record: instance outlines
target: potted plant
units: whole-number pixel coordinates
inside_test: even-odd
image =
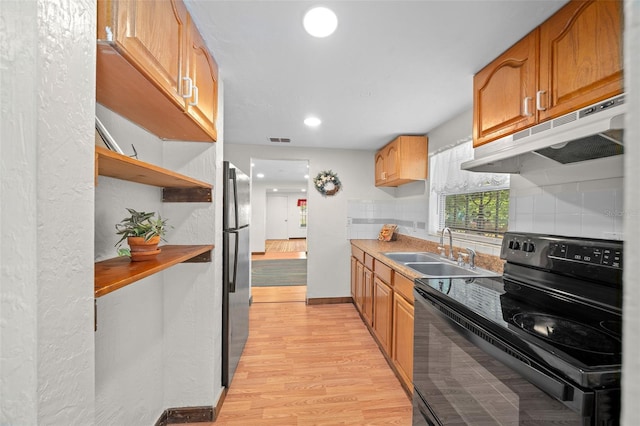
[[[164,240],[164,236],[167,228],[166,219],[162,219],[160,215],[152,212],[139,212],[130,208],[126,208],[131,215],[121,220],[121,223],[115,225],[117,232],[121,237],[115,246],[120,247],[126,239],[130,249],[118,249],[119,255],[130,255],[132,261],[140,261],[154,258],[161,251],[158,247],[160,240]]]

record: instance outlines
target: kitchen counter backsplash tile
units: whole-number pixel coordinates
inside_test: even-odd
[[[398,234],[397,241],[383,242],[376,239],[352,239],[350,243],[371,255],[375,258],[399,271],[404,275],[412,279],[420,277],[416,272],[400,263],[395,262],[381,254],[387,252],[408,251],[438,253],[438,243],[401,234]],[[503,272],[504,261],[497,256],[481,253],[476,253],[476,265],[481,268],[487,269],[500,274]],[[459,250],[465,251],[463,247],[454,246],[454,252],[456,256]]]
[[[383,224],[398,224],[398,233],[419,238],[427,238],[427,224],[425,220],[427,205],[426,198],[415,199],[373,200],[348,200],[347,205],[347,239],[376,239]]]

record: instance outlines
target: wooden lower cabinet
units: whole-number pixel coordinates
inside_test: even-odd
[[[354,301],[358,310],[362,313],[363,307],[363,300],[364,278],[364,266],[361,262],[357,261],[356,262],[355,291]]]
[[[372,271],[368,268],[364,266],[363,281],[362,300],[362,304],[361,313],[365,321],[370,328],[373,323],[373,275]]]
[[[352,245],[351,270],[351,290],[355,306],[402,385],[409,395],[413,393],[413,343],[414,321],[413,290],[413,280],[404,276],[397,271]]]
[[[356,258],[352,256],[351,259],[351,277],[350,284],[351,296],[355,304],[356,299],[357,271],[357,264],[358,262]]]
[[[374,279],[374,293],[373,298],[374,302],[373,323],[373,329],[379,343],[382,347],[383,351],[388,354],[391,353],[392,316],[393,312],[393,291],[389,285],[376,276]]]
[[[392,353],[391,357],[394,365],[401,379],[409,390],[412,390],[413,360],[413,343],[414,321],[414,306],[398,293],[394,293],[393,298],[392,344]]]

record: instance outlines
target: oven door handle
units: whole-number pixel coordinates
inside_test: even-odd
[[[432,300],[427,296],[417,292],[416,302],[423,304],[429,309],[431,307],[435,312],[449,323],[453,325],[453,329],[468,340],[504,364],[515,370],[532,383],[555,398],[561,401],[573,401],[576,396],[572,391],[574,387],[533,367],[527,363],[516,358],[503,349],[514,351],[509,347],[500,348],[501,342],[485,329],[481,328],[460,315],[456,313],[453,315],[459,320],[454,320],[442,311],[454,312],[446,306]],[[490,343],[487,338],[494,340]]]

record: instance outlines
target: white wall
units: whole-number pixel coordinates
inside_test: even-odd
[[[623,214],[625,239],[624,254],[626,261],[624,265],[623,332],[623,372],[622,377],[623,393],[622,408],[622,426],[635,426],[638,422],[637,404],[640,399],[640,359],[637,355],[640,351],[640,287],[636,284],[640,274],[640,248],[640,192],[638,188],[638,176],[640,176],[640,145],[636,142],[640,141],[640,80],[640,10],[640,0],[625,0],[625,83],[629,112],[626,117],[625,139],[632,142],[625,145],[625,169],[624,196],[625,202]]]
[[[2,239],[0,258],[0,425],[88,425],[94,422],[93,252],[93,168],[95,73],[95,2],[86,0],[38,1],[3,1],[0,10],[1,31],[0,70],[1,141],[0,146],[0,223]]]
[[[319,149],[287,147],[286,148],[235,144],[227,144],[224,148],[225,159],[233,163],[242,170],[250,170],[251,158],[274,159],[308,160],[310,168],[309,175],[314,178],[320,171],[331,169],[337,173],[343,185],[342,190],[334,196],[324,197],[318,192],[312,189],[307,193],[309,226],[307,232],[308,264],[308,279],[307,292],[308,298],[336,297],[346,297],[350,295],[350,262],[350,246],[347,233],[347,204],[349,199],[390,199],[392,190],[382,190],[374,187],[374,155],[373,151]],[[253,187],[252,196],[252,212],[260,208],[261,198],[256,196],[257,188]],[[256,251],[254,238],[252,232],[252,251]]]
[[[252,179],[251,184],[251,206],[250,239],[250,249],[252,253],[265,253],[266,228],[266,196],[267,184],[258,180]],[[229,151],[229,145],[224,149]]]
[[[214,261],[210,263],[195,263],[181,264],[132,284],[98,299],[98,328],[96,336],[96,424],[154,424],[165,409],[175,407],[215,405],[220,392],[221,356],[221,250],[214,250]],[[221,248],[220,224],[216,223],[216,209],[220,204],[221,192],[216,190],[221,174],[216,151],[222,151],[222,128],[218,143],[165,142],[98,104],[97,115],[126,154],[132,154],[131,142],[135,145],[140,160],[156,164],[204,181],[214,183],[215,203],[162,203],[160,188],[100,176],[96,193],[96,236],[95,251],[97,260],[114,257],[116,237],[114,227],[127,213],[125,208],[130,207],[140,211],[157,211],[172,225],[165,238],[169,244],[213,244]]]

